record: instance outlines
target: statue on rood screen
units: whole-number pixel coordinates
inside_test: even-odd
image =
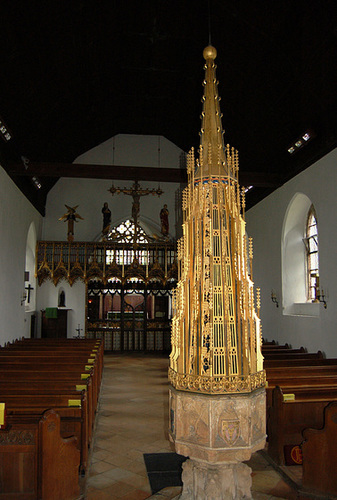
[[[105,202],[102,209],[103,219],[103,227],[102,232],[104,235],[108,234],[109,230],[110,230],[111,218],[111,211],[108,206],[108,204],[109,203]]]
[[[164,206],[161,210],[160,212],[161,230],[162,235],[167,236],[168,236],[169,232],[169,222],[168,215],[169,217],[169,212],[167,208],[167,204],[164,204]]]
[[[84,220],[76,211],[79,205],[72,207],[65,205],[68,210],[64,215],[59,218],[60,221],[64,220],[62,221],[68,222],[68,229],[67,238],[70,243],[74,240],[74,222],[78,222],[77,218]]]

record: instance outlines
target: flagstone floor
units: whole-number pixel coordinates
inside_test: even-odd
[[[175,498],[181,491],[181,487],[169,487],[152,496],[143,457],[143,453],[166,453],[175,451],[168,438],[168,357],[149,355],[111,355],[104,356],[104,370],[99,409],[96,419],[96,425],[93,448],[85,487],[85,500],[141,500],[149,498],[165,500]],[[252,468],[252,495],[254,500],[289,499],[296,499],[296,493],[269,464],[261,453],[255,453],[249,463]]]

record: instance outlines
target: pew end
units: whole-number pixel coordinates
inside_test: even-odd
[[[331,402],[324,410],[324,423],[321,429],[308,428],[303,431],[303,436],[304,440],[302,444],[303,464],[303,489],[309,492],[314,493],[337,496],[337,476],[336,472],[337,454],[337,402]]]
[[[0,431],[0,461],[1,481],[0,500],[7,500],[11,498],[18,500],[35,500],[39,498],[46,500],[74,500],[80,496],[79,478],[80,452],[77,448],[77,441],[74,437],[63,439],[60,434],[60,416],[53,410],[48,410],[43,414],[42,418],[35,415],[29,418],[9,415],[7,429]]]

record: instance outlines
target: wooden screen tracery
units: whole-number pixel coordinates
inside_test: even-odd
[[[171,347],[170,340],[171,307],[172,289],[175,285],[174,281],[167,284],[165,289],[158,280],[147,283],[135,278],[123,284],[118,278],[105,284],[98,280],[93,280],[88,283],[87,290],[87,313],[86,336],[90,338],[104,339],[105,351],[122,352],[169,352]]]

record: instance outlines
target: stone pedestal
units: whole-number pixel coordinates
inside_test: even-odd
[[[265,389],[259,389],[249,394],[207,395],[188,392],[178,391],[170,387],[170,438],[175,444],[176,452],[190,458],[184,463],[182,476],[183,484],[181,500],[235,500],[251,498],[251,471],[249,467],[241,462],[250,460],[251,454],[265,446],[266,412]]]

